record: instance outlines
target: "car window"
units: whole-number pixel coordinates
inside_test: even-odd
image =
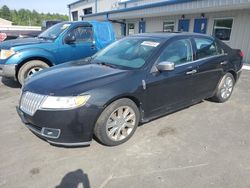
[[[164,62],[162,61],[172,62],[176,64],[177,65],[192,61],[192,47],[191,43],[189,39],[180,39],[182,40],[178,40],[171,43],[164,49],[159,58],[158,62]]]
[[[146,38],[142,37],[137,38],[131,37],[133,38],[125,38],[117,41],[108,46],[93,56],[93,62],[102,62],[109,63],[109,64],[121,66],[129,68],[138,68],[142,67],[154,52],[157,51],[161,43],[161,40],[159,39]]]
[[[215,43],[214,40],[209,39],[205,38],[197,38],[193,39],[195,40],[197,50],[197,54],[196,54],[198,59],[200,59],[212,56],[217,55],[219,54]]]
[[[75,36],[76,40],[76,43],[89,42],[91,42],[93,39],[93,32],[92,27],[80,26],[82,27],[78,27],[74,29],[70,32],[70,36],[71,35]]]

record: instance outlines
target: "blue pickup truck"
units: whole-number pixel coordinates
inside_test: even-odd
[[[30,77],[35,73],[45,68],[55,65],[74,60],[76,60],[91,56],[115,40],[115,35],[111,23],[107,22],[88,21],[90,22],[81,21],[79,22],[62,22],[55,25],[45,31],[35,38],[18,39],[0,42],[0,76],[13,78],[23,84],[25,80]]]

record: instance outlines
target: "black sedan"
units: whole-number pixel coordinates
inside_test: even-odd
[[[17,109],[19,115],[28,128],[37,135],[52,144],[69,146],[84,145],[89,145],[94,135],[104,145],[112,146],[124,143],[133,135],[139,123],[143,123],[172,112],[199,102],[204,99],[211,99],[218,102],[225,102],[230,98],[235,84],[239,77],[241,71],[243,54],[240,50],[234,50],[218,40],[206,35],[184,33],[154,34],[143,34],[127,37],[115,42],[96,54],[92,57],[81,61],[71,62],[48,69],[34,75],[23,87],[19,105]]]

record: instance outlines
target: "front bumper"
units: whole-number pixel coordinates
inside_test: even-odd
[[[71,146],[80,146],[89,145],[93,137],[93,132],[96,121],[98,117],[102,110],[102,109],[92,106],[94,107],[82,107],[75,109],[71,110],[57,111],[53,111],[37,110],[35,114],[31,116],[25,113],[18,107],[16,108],[19,115],[23,122],[26,126],[28,128],[35,134],[41,138],[54,145]]]
[[[16,77],[16,66],[18,65],[14,64],[0,64],[0,76],[11,78],[15,79]]]

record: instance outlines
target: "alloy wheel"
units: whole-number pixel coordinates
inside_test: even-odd
[[[106,131],[107,135],[111,140],[116,141],[120,141],[128,137],[132,132],[135,127],[136,121],[136,116],[134,110],[128,106],[123,106],[116,109],[116,110],[112,112],[107,121],[106,126]]]
[[[226,77],[224,81],[221,89],[220,92],[222,98],[225,99],[229,98],[232,92],[233,88],[233,79],[230,77]]]

